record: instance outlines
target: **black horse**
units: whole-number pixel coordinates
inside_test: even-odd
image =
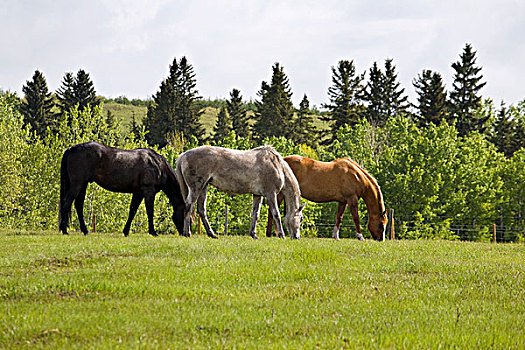
[[[59,213],[59,230],[66,234],[73,201],[77,212],[81,231],[85,234],[89,233],[83,218],[83,207],[88,183],[94,182],[110,192],[133,193],[129,212],[129,216],[123,231],[126,237],[129,233],[131,223],[141,202],[144,198],[147,211],[149,235],[157,236],[153,225],[154,203],[156,193],[162,191],[166,194],[174,210],[172,218],[179,233],[183,233],[185,203],[174,170],[166,159],[151,149],[144,149],[124,150],[106,146],[95,142],[88,142],[72,146],[64,152],[61,162],[61,179]]]

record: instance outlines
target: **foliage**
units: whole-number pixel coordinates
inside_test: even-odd
[[[224,105],[220,109],[214,130],[213,142],[217,143],[224,139],[232,129],[231,123],[231,118],[227,111]]]
[[[27,81],[22,90],[25,96],[20,106],[20,110],[24,118],[25,123],[30,125],[38,137],[44,137],[47,128],[50,127],[52,129],[56,128],[56,122],[52,110],[54,105],[53,98],[48,90],[46,79],[40,71],[36,70],[31,81]]]
[[[360,122],[364,114],[364,108],[361,95],[363,90],[362,82],[364,78],[364,74],[360,75],[356,74],[356,70],[353,61],[342,60],[338,63],[337,68],[332,67],[332,86],[329,87],[328,92],[330,103],[324,106],[330,112],[328,116],[323,117],[323,120],[331,122],[332,139],[334,139],[338,130],[342,127],[348,125],[352,127]]]
[[[237,136],[242,137],[250,137],[250,129],[249,116],[246,108],[242,101],[242,96],[238,89],[233,89],[230,93],[230,100],[227,100],[226,103],[228,113],[231,119],[232,125],[233,130]]]
[[[257,110],[255,114],[255,123],[253,127],[253,133],[255,138],[260,141],[266,137],[278,136],[288,137],[291,131],[291,127],[294,110],[291,100],[292,94],[288,78],[284,72],[283,68],[279,63],[275,63],[272,68],[273,71],[271,85],[263,81],[258,94],[260,101],[256,101]]]
[[[292,140],[299,144],[306,144],[312,146],[316,146],[318,143],[317,134],[317,130],[313,123],[313,117],[310,113],[309,105],[309,101],[305,93],[301,101],[299,110],[296,117],[292,123],[292,131],[290,136]]]
[[[438,125],[447,118],[447,109],[446,98],[447,94],[440,74],[429,70],[424,70],[413,83],[414,86],[418,95],[418,113],[413,116],[420,127],[425,127],[432,123]]]
[[[478,92],[486,85],[486,82],[482,82],[483,76],[481,73],[482,68],[476,65],[476,53],[470,44],[466,44],[460,57],[460,60],[451,64],[454,71],[454,78],[453,87],[449,97],[450,118],[456,121],[456,125],[460,136],[464,136],[473,131],[484,132],[488,118],[477,116],[472,112],[481,106],[482,99]]]
[[[148,133],[147,137],[149,145],[157,145],[161,147],[165,146],[170,135],[178,133],[195,136],[201,142],[204,135],[204,130],[199,120],[201,114],[196,103],[200,99],[196,86],[195,74],[192,65],[188,63],[186,57],[182,57],[180,60],[174,59],[169,68],[170,73],[168,77],[162,81],[158,92],[153,96],[153,100],[148,107],[147,115],[143,122]]]
[[[8,93],[0,96],[0,169],[3,169],[0,173],[0,221],[6,226],[14,224],[19,217],[25,214],[21,205],[21,201],[25,195],[24,191],[28,183],[22,174],[27,165],[24,161],[24,154],[29,148],[28,141],[30,137],[29,129],[24,125],[22,116],[17,112],[17,99],[16,95]]]
[[[369,71],[369,80],[364,91],[364,95],[363,99],[366,101],[366,118],[373,126],[383,127],[389,119],[398,115],[406,115],[408,108],[407,97],[404,92],[404,88],[402,88],[398,79],[396,71],[391,59],[385,60],[385,70],[384,72],[379,69],[375,61]]]
[[[57,91],[57,96],[62,115],[65,115],[66,112],[70,112],[75,106],[80,112],[89,107],[92,108],[98,106],[101,102],[96,95],[94,85],[88,73],[81,68],[77,73],[75,78],[71,72],[65,73],[61,87]]]

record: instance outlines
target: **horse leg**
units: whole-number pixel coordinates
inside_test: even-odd
[[[68,189],[60,206],[60,218],[59,229],[63,234],[68,235],[67,228],[69,224],[69,219],[71,211],[71,207],[76,198],[81,190],[81,186],[76,186],[70,185],[72,186]]]
[[[208,236],[212,238],[218,238],[218,237],[213,231],[207,217],[206,209],[207,189],[208,185],[207,184],[204,188],[202,195],[198,198],[197,203],[197,211],[202,220],[203,224]]]
[[[139,206],[143,199],[143,195],[136,193],[134,193],[132,197],[132,198],[129,211],[128,219],[123,230],[124,236],[128,236],[130,229],[131,223],[135,216]]]
[[[191,216],[195,207],[196,202],[198,198],[198,192],[188,187],[188,194],[186,199],[185,199],[184,222],[183,234],[186,238],[191,236]]]
[[[336,220],[333,233],[333,238],[337,240],[339,239],[339,236],[340,226],[342,222],[343,216],[347,206],[347,203],[341,202],[339,202],[338,205],[336,217]]]
[[[145,201],[146,211],[148,219],[148,230],[150,235],[154,236],[158,236],[156,232],[155,231],[153,222],[154,212],[154,207],[155,193],[153,192],[154,193],[149,192],[144,195]]]
[[[359,240],[364,240],[364,238],[362,234],[360,225],[359,221],[358,204],[358,198],[351,198],[348,203],[351,214],[356,227],[356,231],[357,233],[356,235]]]
[[[266,236],[268,237],[272,237],[273,235],[273,225],[274,221],[272,217],[272,214],[269,212],[267,225],[266,230]],[[279,208],[284,198],[282,192],[278,194],[277,199],[277,204]]]
[[[256,234],[256,225],[258,220],[261,207],[262,200],[262,196],[258,195],[253,195],[253,201],[252,218],[252,222],[250,232],[251,237],[254,239],[258,239],[257,235]],[[271,226],[270,227],[270,234],[271,232]],[[272,225],[271,221],[270,225]]]
[[[272,215],[274,220],[277,227],[278,235],[281,239],[285,237],[284,231],[282,225],[279,209],[277,202],[276,194],[272,195],[266,196],[267,202],[268,202],[269,210]]]
[[[85,184],[80,190],[75,200],[75,207],[79,221],[81,233],[82,232],[86,235],[88,234],[88,230],[86,226],[83,213],[83,209],[86,192],[87,188],[87,184]]]

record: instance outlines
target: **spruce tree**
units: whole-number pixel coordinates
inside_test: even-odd
[[[453,89],[450,93],[449,107],[451,119],[456,121],[456,127],[460,136],[464,136],[473,131],[483,132],[485,130],[488,117],[476,117],[474,111],[481,106],[482,99],[478,92],[487,84],[481,81],[484,76],[480,73],[483,68],[476,66],[476,53],[470,44],[466,44],[462,53],[459,61],[453,63],[454,75]]]
[[[367,104],[366,116],[371,125],[383,127],[389,118],[408,113],[408,98],[405,94],[404,90],[399,83],[395,67],[392,63],[392,59],[385,59],[385,72],[383,73],[378,67],[375,61],[369,71],[369,80],[366,86],[364,94],[364,99]]]
[[[62,81],[62,85],[57,89],[56,94],[58,101],[58,105],[61,111],[62,115],[69,111],[76,105],[77,101],[75,95],[74,89],[75,83],[75,78],[71,72],[66,72]]]
[[[383,83],[384,77],[376,62],[375,61],[369,71],[369,79],[366,85],[366,89],[364,91],[364,99],[367,103],[366,110],[366,117],[370,124],[376,126],[386,121],[385,112],[385,95]]]
[[[215,126],[213,130],[213,141],[217,144],[224,140],[228,135],[232,128],[231,123],[230,116],[228,115],[226,107],[222,106],[218,115],[217,120]]]
[[[321,118],[331,123],[331,129],[332,139],[334,139],[339,128],[346,125],[354,126],[360,122],[364,112],[364,107],[362,103],[362,93],[363,89],[362,82],[365,74],[357,75],[353,61],[343,60],[338,62],[337,68],[332,67],[332,85],[328,88],[328,95],[331,103],[324,106],[330,111],[329,116]]]
[[[56,121],[52,112],[52,109],[54,105],[53,99],[48,91],[47,83],[45,78],[40,71],[36,70],[31,81],[26,81],[26,85],[23,86],[22,90],[25,94],[25,98],[20,105],[21,114],[23,115],[25,123],[30,125],[39,137],[45,137],[48,126],[53,130],[57,125]]]
[[[516,124],[510,117],[507,109],[502,102],[501,108],[496,117],[494,124],[494,129],[492,134],[490,138],[491,142],[497,147],[498,151],[504,153],[506,157],[510,157],[514,152],[514,146],[513,141]]]
[[[316,146],[318,142],[317,141],[317,131],[313,123],[313,118],[311,114],[309,101],[305,93],[303,98],[300,103],[300,107],[295,120],[294,120],[292,129],[293,131],[291,137],[296,143],[301,144],[306,144],[310,146]]]
[[[405,89],[401,87],[396,70],[395,66],[392,59],[388,59],[385,61],[384,86],[384,91],[386,99],[386,114],[391,117],[398,115],[407,115],[409,106],[408,101],[408,97],[405,93]]]
[[[292,94],[288,78],[279,63],[275,63],[272,69],[273,71],[271,85],[263,81],[260,89],[258,93],[260,100],[256,102],[256,114],[255,112],[256,121],[253,130],[256,138],[261,139],[268,137],[275,136],[279,137],[282,136],[287,137],[290,135],[294,110],[291,100]]]
[[[93,82],[91,80],[89,74],[82,69],[80,69],[77,73],[75,81],[73,88],[74,94],[76,101],[79,105],[79,111],[83,111],[89,106],[92,108],[99,105],[101,103],[97,98],[96,93]]]
[[[177,111],[181,124],[180,131],[185,135],[190,135],[194,136],[201,141],[203,140],[205,131],[200,121],[200,117],[203,112],[199,110],[197,101],[201,99],[196,88],[196,80],[193,67],[187,61],[186,57],[182,57],[179,63],[179,80],[177,81],[175,86],[180,88],[175,90],[179,100],[178,105],[180,109]]]
[[[414,114],[414,119],[420,127],[427,127],[432,123],[436,125],[440,125],[441,121],[446,119],[447,112],[446,97],[447,94],[440,74],[429,70],[424,70],[413,83],[414,86],[418,95],[418,113]]]
[[[196,86],[195,74],[192,67],[187,61],[186,57],[182,57],[179,61],[175,58],[169,68],[170,74],[161,84],[159,90],[153,97],[148,106],[147,114],[143,122],[147,131],[146,138],[149,144],[158,145],[162,147],[166,145],[170,137],[176,134],[182,134],[186,137],[195,136],[198,140],[203,141],[204,130],[199,120],[201,113],[198,109],[197,101],[200,99]]]
[[[250,134],[249,117],[247,113],[246,109],[242,101],[242,97],[238,89],[233,89],[230,93],[230,100],[226,101],[228,113],[230,117],[232,123],[232,127],[238,137],[248,137]]]
[[[514,152],[525,148],[525,99],[516,106],[511,106],[510,110],[512,118],[515,122],[512,140],[512,152]]]
[[[92,108],[100,104],[100,100],[97,98],[95,89],[93,83],[90,78],[89,74],[82,69],[80,69],[77,73],[76,77],[70,72],[65,73],[61,86],[57,91],[57,97],[59,101],[59,106],[62,115],[67,112],[68,112],[78,105],[78,110],[82,111],[89,106]]]

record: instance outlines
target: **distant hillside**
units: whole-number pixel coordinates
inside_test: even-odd
[[[108,113],[108,111],[112,113],[114,117],[121,121],[121,131],[124,135],[129,132],[133,115],[137,122],[142,122],[147,113],[147,107],[143,106],[136,106],[129,104],[123,104],[112,102],[106,102],[103,105],[104,116]],[[201,116],[201,121],[206,131],[205,137],[211,136],[219,112],[219,108],[207,106],[203,108],[203,113]],[[320,116],[314,115],[314,125],[321,130],[328,130],[328,123],[320,120]],[[253,112],[249,111],[249,112],[253,117]]]

